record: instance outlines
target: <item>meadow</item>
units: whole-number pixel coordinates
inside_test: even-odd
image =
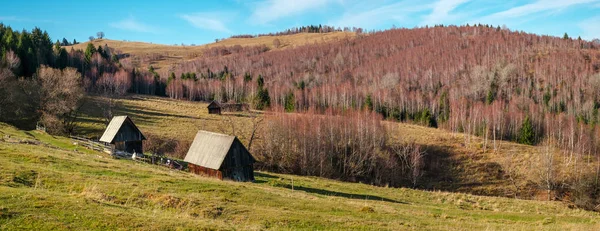
[[[592,230],[600,228],[598,213],[570,208],[561,202],[543,202],[494,197],[475,196],[467,194],[397,188],[376,187],[358,183],[349,183],[313,177],[304,177],[264,172],[256,172],[256,183],[240,183],[211,179],[154,165],[128,160],[113,159],[103,153],[91,151],[73,144],[69,138],[55,137],[39,131],[23,131],[2,123],[0,132],[0,230],[32,229],[49,230],[57,229],[114,230],[126,229],[145,230],[323,230],[444,230],[452,229],[465,230]]]

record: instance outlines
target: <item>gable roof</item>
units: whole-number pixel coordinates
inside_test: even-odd
[[[221,106],[217,101],[213,101],[206,107],[209,108],[221,108]]]
[[[222,164],[232,145],[236,137],[223,134],[215,133],[201,130],[197,133],[193,142],[184,160],[186,162],[212,169],[218,170]]]
[[[133,122],[131,120],[128,116],[114,116],[111,120],[105,131],[100,139],[101,142],[112,143],[115,137],[118,133],[122,126],[126,123],[130,123],[134,129],[135,129],[141,134],[142,134],[142,140],[143,140],[147,139],[145,137]]]

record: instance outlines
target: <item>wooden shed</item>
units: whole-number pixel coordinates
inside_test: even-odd
[[[219,103],[215,101],[213,101],[207,106],[209,114],[221,114],[221,107]]]
[[[143,153],[143,140],[147,140],[145,137],[133,122],[128,116],[116,116],[112,118],[112,119],[100,139],[101,142],[107,143],[113,146],[116,150],[123,151],[130,153],[136,152],[137,153]]]
[[[188,167],[190,171],[196,174],[214,177],[221,179],[230,179],[236,181],[254,181],[253,165],[256,161],[253,157],[237,137],[233,136],[205,131],[199,131],[196,136],[184,160],[188,163]]]
[[[220,114],[223,112],[233,112],[248,111],[249,109],[249,105],[244,103],[218,103],[217,101],[212,101],[207,107],[210,115],[211,114]]]

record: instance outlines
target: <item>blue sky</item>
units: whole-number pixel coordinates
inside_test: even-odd
[[[213,42],[217,38],[223,38],[238,34],[255,34],[281,31],[291,27],[314,24],[320,24],[336,26],[362,27],[368,30],[375,30],[387,29],[393,26],[411,28],[418,26],[441,24],[454,24],[458,25],[478,23],[497,25],[505,25],[511,29],[546,35],[562,36],[566,32],[575,39],[578,35],[585,39],[600,38],[600,0],[489,0],[485,1],[465,0],[402,0],[398,1],[386,0],[277,0],[167,1],[108,0],[98,1],[66,1],[29,0],[25,1],[5,1],[0,9],[0,22],[19,30],[24,29],[30,30],[36,26],[48,31],[53,40],[65,38],[70,40],[86,41],[88,37],[102,30],[108,39],[138,41],[166,44],[201,44]]]

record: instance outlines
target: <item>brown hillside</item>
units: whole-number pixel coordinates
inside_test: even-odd
[[[345,38],[354,38],[357,34],[353,32],[332,32],[330,33],[300,33],[291,35],[271,36],[264,36],[253,38],[229,38],[213,43],[194,46],[168,45],[131,41],[122,41],[106,39],[97,39],[93,41],[94,46],[107,45],[112,48],[123,53],[143,59],[147,57],[151,57],[150,65],[158,69],[181,61],[188,60],[202,56],[203,52],[209,48],[225,46],[226,47],[232,47],[238,45],[244,47],[265,45],[270,49],[283,49],[290,48],[302,45],[324,42],[330,42]],[[79,50],[85,50],[89,41],[72,46],[66,46],[67,51],[72,49]],[[280,45],[276,48],[273,44],[274,39],[280,40]],[[140,62],[138,66],[144,66]]]

